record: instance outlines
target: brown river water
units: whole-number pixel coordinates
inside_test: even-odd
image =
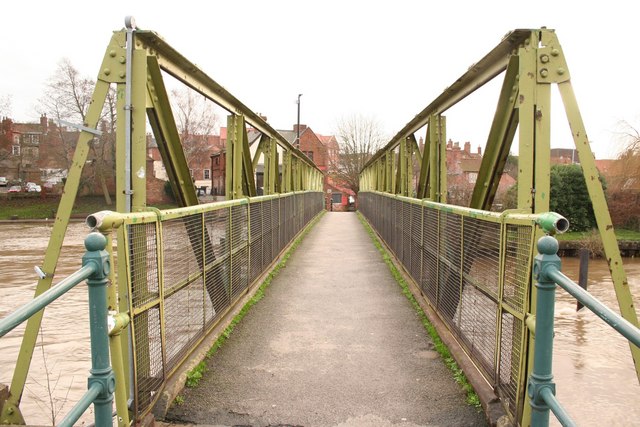
[[[585,308],[576,313],[574,300],[560,288],[557,293],[555,346],[554,351],[554,373],[559,399],[580,426],[621,426],[640,425],[640,389],[626,341]],[[28,424],[52,424],[53,415],[59,422],[86,390],[86,383],[90,366],[90,351],[86,284],[81,284],[46,309],[42,330],[34,356],[21,408]],[[51,230],[51,224],[0,224],[0,318],[3,318],[16,308],[32,299],[37,279],[33,266],[41,266]],[[79,268],[84,251],[83,242],[88,230],[84,224],[76,223],[69,227],[54,283]],[[603,260],[591,260],[589,268],[589,292],[617,311],[617,304],[606,264]],[[24,326],[20,326],[0,340],[0,383],[10,384]],[[623,260],[636,306],[640,300],[640,258]],[[577,281],[578,259],[566,258],[563,262],[563,272]],[[93,414],[89,411],[82,419],[86,424],[93,421]]]

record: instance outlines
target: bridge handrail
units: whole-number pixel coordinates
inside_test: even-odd
[[[569,278],[554,266],[551,266],[546,273],[546,275],[583,305],[590,310],[623,336],[635,345],[640,347],[640,329],[636,327],[616,313]]]
[[[39,311],[85,280],[95,272],[95,265],[84,266],[61,281],[47,291],[23,305],[4,318],[0,320],[0,337],[2,337],[11,331],[34,315]]]
[[[115,386],[115,379],[109,361],[108,330],[108,317],[106,291],[110,266],[109,256],[105,249],[107,240],[101,233],[91,232],[84,240],[86,251],[82,259],[82,267],[61,281],[55,286],[22,306],[0,321],[0,338],[85,280],[89,289],[89,300],[91,347],[92,363],[91,374],[88,381],[88,390],[58,425],[72,427],[92,403],[95,409],[95,426],[112,426],[112,403]]]
[[[534,223],[547,233],[553,234],[566,232],[569,227],[568,221],[562,216],[554,212],[548,212],[536,214],[529,213],[523,210],[513,209],[500,212],[487,211],[463,206],[439,203],[428,199],[420,199],[373,190],[360,191],[370,193],[390,198],[394,198],[398,200],[431,208],[446,212],[449,212],[473,218],[480,218],[497,222],[514,222]]]
[[[534,264],[535,285],[538,290],[535,320],[535,336],[534,367],[529,380],[529,397],[532,410],[531,426],[549,426],[549,409],[564,426],[572,426],[576,424],[562,406],[555,395],[556,389],[552,373],[552,367],[555,291],[556,285],[561,287],[633,344],[640,347],[640,330],[579,286],[560,271],[561,261],[557,254],[559,247],[558,241],[553,236],[545,236],[538,240],[538,252]]]
[[[167,381],[183,367],[183,362],[227,314],[232,311],[266,270],[280,256],[281,252],[307,223],[323,209],[322,191],[307,190],[244,198],[162,210],[151,207],[143,211],[125,213],[102,211],[88,216],[86,222],[89,227],[110,237],[116,236],[118,248],[125,254],[114,259],[115,285],[110,287],[109,302],[128,318],[131,327],[128,332],[131,347],[119,353],[113,349],[121,340],[112,340],[112,361],[119,386],[127,381],[125,370],[119,366],[132,366],[129,377],[131,388],[119,387],[115,392],[118,417],[131,411],[136,420],[143,419],[157,403],[160,412],[173,398],[163,391]],[[108,245],[107,250],[114,251],[116,246]],[[149,343],[158,343],[150,351]],[[197,291],[198,297],[187,297]],[[183,303],[191,309],[184,310]]]

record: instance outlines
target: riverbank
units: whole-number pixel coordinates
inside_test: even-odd
[[[0,205],[0,223],[17,221],[39,223],[53,222],[60,200],[60,195],[45,195],[33,193],[26,193],[19,197],[3,199]],[[580,249],[587,247],[595,257],[601,256],[601,245],[598,235],[591,232],[572,232],[557,236],[560,244],[559,252],[561,256],[577,256]],[[108,207],[103,196],[88,196],[76,198],[71,215],[71,221],[84,221],[87,215],[110,208],[115,210],[115,203]],[[622,230],[615,230],[622,257],[633,257],[640,256],[640,231]],[[162,209],[176,207],[172,205],[156,206]]]
[[[36,193],[26,193],[19,197],[3,199],[0,205],[0,220],[10,221],[41,220],[50,220],[54,219],[60,202],[60,195],[43,195]],[[107,205],[103,196],[87,196],[76,198],[71,215],[72,219],[84,220],[87,215],[106,209],[115,209],[115,200],[111,206]],[[162,209],[176,206],[173,205],[156,206]]]

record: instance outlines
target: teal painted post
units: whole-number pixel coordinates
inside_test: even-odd
[[[112,404],[115,387],[115,378],[110,364],[108,327],[107,320],[108,315],[107,304],[107,285],[110,266],[108,253],[105,249],[107,241],[106,237],[99,233],[94,232],[89,234],[85,240],[85,246],[87,250],[82,260],[83,266],[93,264],[96,271],[88,278],[90,327],[92,362],[91,375],[88,380],[88,386],[90,390],[99,384],[101,390],[94,401],[95,423],[96,427],[112,426]]]
[[[557,254],[559,245],[556,239],[550,236],[543,236],[537,243],[538,252],[534,264],[534,277],[536,281],[535,285],[537,289],[537,307],[535,315],[535,343],[533,371],[529,379],[529,397],[532,410],[531,421],[531,427],[549,426],[549,407],[545,400],[544,395],[550,391],[555,396],[555,384],[553,380],[552,367],[555,293],[556,285],[554,281],[549,279],[546,274],[549,269],[560,268],[561,261]]]

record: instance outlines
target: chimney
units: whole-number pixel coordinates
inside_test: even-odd
[[[470,154],[470,145],[471,145],[469,141],[468,141],[464,143],[464,149],[465,153]]]
[[[480,146],[478,146],[477,152],[479,156],[482,156],[482,147]]]
[[[423,137],[420,137],[419,140],[419,149],[422,150],[423,150],[424,146],[424,141]]]
[[[454,150],[458,150],[459,152],[460,148],[459,142],[454,142],[453,144],[453,148]]]
[[[447,144],[446,148],[448,149],[452,149],[453,143],[451,139],[449,139],[447,143]]]
[[[48,122],[48,120],[46,114],[42,114],[40,118],[40,123],[42,130],[43,134],[47,134]]]

